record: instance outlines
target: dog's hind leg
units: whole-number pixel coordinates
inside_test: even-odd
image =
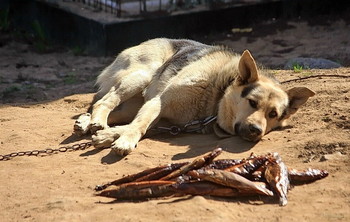
[[[144,100],[143,96],[140,94],[133,97],[122,103],[117,107],[109,114],[107,122],[109,126],[124,124],[127,124],[131,122],[135,117],[139,110],[142,106],[144,104]]]
[[[142,66],[131,70],[130,69],[121,71],[118,75],[120,77],[115,85],[99,100],[93,105],[93,109],[90,124],[90,129],[92,133],[102,129],[108,128],[107,120],[110,113],[118,106],[125,101],[133,97],[137,94],[141,93],[147,86],[150,82],[152,78],[152,71]]]
[[[126,155],[136,148],[137,144],[142,137],[146,132],[148,128],[158,120],[161,112],[161,100],[159,96],[156,96],[145,103],[141,108],[137,114],[135,118],[130,124],[126,125],[113,127],[106,129],[97,131],[96,135],[92,137],[93,142],[95,147],[106,147],[111,146],[114,151],[119,155]]]
[[[109,126],[119,124],[126,124],[131,122],[135,117],[138,111],[143,104],[144,102],[144,98],[140,95],[135,96],[121,104],[117,107],[109,114],[107,122]],[[85,113],[81,115],[80,115],[76,121],[75,120],[74,129],[74,133],[79,136],[87,135],[90,131],[91,114],[89,113]]]
[[[143,105],[144,101],[144,99],[141,94],[135,96],[124,102],[117,107],[109,114],[107,123],[110,127],[110,125],[123,124],[129,123],[133,120],[141,106]],[[80,115],[75,122],[74,127],[74,133],[79,136],[82,136],[90,133],[90,125],[91,119],[92,105],[88,108],[88,112]],[[97,101],[98,101],[96,94],[94,98],[93,104]]]

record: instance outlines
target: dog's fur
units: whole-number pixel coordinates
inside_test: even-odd
[[[114,62],[101,73],[97,80],[100,89],[95,96],[92,114],[84,114],[76,121],[74,129],[77,134],[84,134],[90,132],[97,134],[92,137],[95,147],[103,147],[110,146],[120,155],[126,155],[135,148],[138,142],[150,127],[154,125],[159,119],[164,118],[178,125],[183,125],[191,121],[200,119],[217,114],[217,121],[213,129],[218,136],[237,135],[249,141],[257,141],[266,133],[279,126],[314,94],[311,90],[304,87],[298,87],[284,91],[276,80],[258,68],[249,51],[244,51],[241,56],[226,48],[206,45],[190,40],[176,40],[160,38],[147,41],[139,45],[125,50],[118,55]]]

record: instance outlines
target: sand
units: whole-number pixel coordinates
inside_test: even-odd
[[[269,133],[257,143],[246,142],[238,137],[219,139],[214,135],[189,134],[174,136],[166,134],[160,134],[145,138],[139,144],[136,150],[126,157],[117,157],[107,149],[99,150],[92,147],[83,150],[45,155],[16,157],[7,161],[0,161],[0,215],[1,221],[200,221],[336,221],[350,221],[350,190],[349,185],[350,177],[348,173],[350,161],[350,67],[338,69],[318,70],[284,71],[276,69],[271,71],[281,81],[301,77],[317,75],[342,75],[348,78],[334,77],[326,77],[314,78],[282,84],[287,88],[298,86],[306,86],[317,93],[291,119],[287,128]],[[12,42],[1,48],[1,58],[8,58],[7,62],[1,59],[2,71],[11,66],[13,75],[4,76],[0,85],[4,90],[16,83],[20,88],[27,84],[40,87],[36,93],[43,97],[36,97],[34,93],[29,96],[27,90],[8,91],[0,108],[0,155],[20,151],[60,147],[90,141],[89,137],[79,138],[72,134],[74,121],[78,115],[85,112],[93,96],[93,78],[112,58],[105,59],[79,56],[64,52],[41,54],[34,52],[23,43]],[[249,156],[251,152],[262,154],[269,152],[279,152],[287,166],[299,169],[316,168],[328,170],[330,174],[327,178],[313,183],[294,187],[289,193],[289,204],[280,208],[276,199],[255,197],[247,198],[220,198],[192,196],[151,200],[142,202],[115,202],[111,199],[94,196],[94,187],[132,173],[168,163],[188,161],[211,150],[217,146],[223,147],[224,153],[218,158],[243,158]],[[28,78],[26,84],[12,77],[20,72],[13,67],[22,58],[28,65],[26,58],[35,58],[34,62],[40,66],[26,66],[39,74],[42,67],[52,68],[53,80],[47,80],[55,85],[50,87],[43,81]],[[333,29],[328,26],[317,26],[318,30],[330,30],[331,33],[322,32],[325,39],[319,37],[317,41],[337,41],[337,35],[333,35],[332,31],[346,31],[350,27],[340,20]],[[63,69],[65,63],[45,62],[47,58],[65,61],[66,71],[75,68],[77,75],[75,82],[68,84],[57,73]],[[328,50],[318,50],[335,54],[349,51],[349,43],[337,42],[346,50],[341,50],[330,43]],[[262,61],[270,61],[265,58],[272,57],[274,48],[266,49],[267,57],[263,57],[262,52],[252,47],[251,51]],[[301,43],[306,49],[317,48],[315,41],[305,40]],[[275,35],[276,39],[287,39],[288,33],[280,32]],[[309,33],[309,26],[301,24],[295,27],[303,28],[304,33]],[[241,47],[249,48],[243,37],[235,41],[241,41]],[[9,51],[14,48],[27,47],[25,51]],[[256,37],[264,45],[264,37]],[[82,73],[88,73],[90,77],[82,78]],[[325,47],[327,42],[317,42]],[[228,42],[230,38],[217,40]],[[16,53],[22,57],[16,59]],[[344,29],[337,28],[340,24]],[[39,86],[31,83],[38,82]],[[43,90],[47,94],[40,94]]]

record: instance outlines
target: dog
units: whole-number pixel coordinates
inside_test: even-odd
[[[292,115],[311,97],[316,94],[306,87],[296,87],[285,91],[276,79],[265,70],[258,67],[250,52],[246,49],[241,56],[237,54],[232,50],[221,46],[206,45],[192,40],[159,38],[144,42],[139,45],[126,49],[119,54],[111,65],[104,69],[97,79],[98,91],[94,97],[91,113],[82,114],[75,122],[74,128],[75,134],[82,135],[91,132],[94,146],[98,148],[105,147],[110,147],[119,155],[126,155],[136,148],[137,144],[147,131],[161,119],[166,119],[174,124],[181,125],[210,116],[217,116],[216,123],[212,125],[213,131],[220,137],[237,135],[248,141],[257,142],[267,133],[276,128],[284,125],[285,121]]]

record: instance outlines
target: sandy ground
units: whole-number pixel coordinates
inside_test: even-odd
[[[0,221],[233,221],[350,221],[350,190],[349,186],[350,142],[350,67],[330,70],[304,70],[300,72],[276,70],[271,71],[281,80],[316,75],[342,75],[348,78],[326,77],[310,79],[283,84],[287,88],[302,85],[308,87],[318,93],[290,120],[290,126],[283,130],[271,132],[256,144],[243,141],[236,137],[220,140],[213,135],[200,135],[192,134],[176,136],[161,134],[143,139],[136,150],[124,158],[116,157],[109,149],[97,150],[92,147],[85,150],[47,155],[16,157],[8,161],[0,161]],[[16,42],[9,42],[0,48],[0,53],[2,104],[0,108],[0,154],[38,149],[53,148],[89,141],[90,138],[79,138],[71,134],[76,116],[86,111],[93,96],[93,80],[99,72],[112,58],[95,58],[84,56],[75,56],[71,53],[63,52],[40,54],[33,51],[30,45]],[[182,162],[209,151],[218,145],[225,151],[219,158],[245,158],[252,152],[259,154],[270,152],[278,152],[289,167],[304,169],[310,167],[328,170],[331,174],[326,178],[311,184],[294,187],[289,193],[289,204],[280,208],[275,200],[263,198],[214,198],[201,196],[152,200],[143,202],[127,202],[113,203],[110,199],[94,196],[94,186],[152,167],[172,162]],[[349,25],[343,21],[337,21],[330,24],[309,27],[306,23],[299,23],[294,27],[263,37],[255,37],[251,48],[246,41],[248,37],[241,36],[233,42],[230,36],[217,40],[250,49],[259,61],[266,62],[270,65],[268,58],[280,54],[276,61],[286,61],[289,57],[305,55],[296,50],[303,50],[311,55],[318,53],[318,57],[329,58],[333,55],[341,61],[349,61]],[[265,44],[272,38],[292,41],[289,33],[294,33],[302,46],[295,46],[291,52],[281,53],[275,52],[276,48]],[[45,76],[36,79],[34,74]],[[50,80],[42,80],[50,75]],[[347,40],[342,39],[346,32]]]

